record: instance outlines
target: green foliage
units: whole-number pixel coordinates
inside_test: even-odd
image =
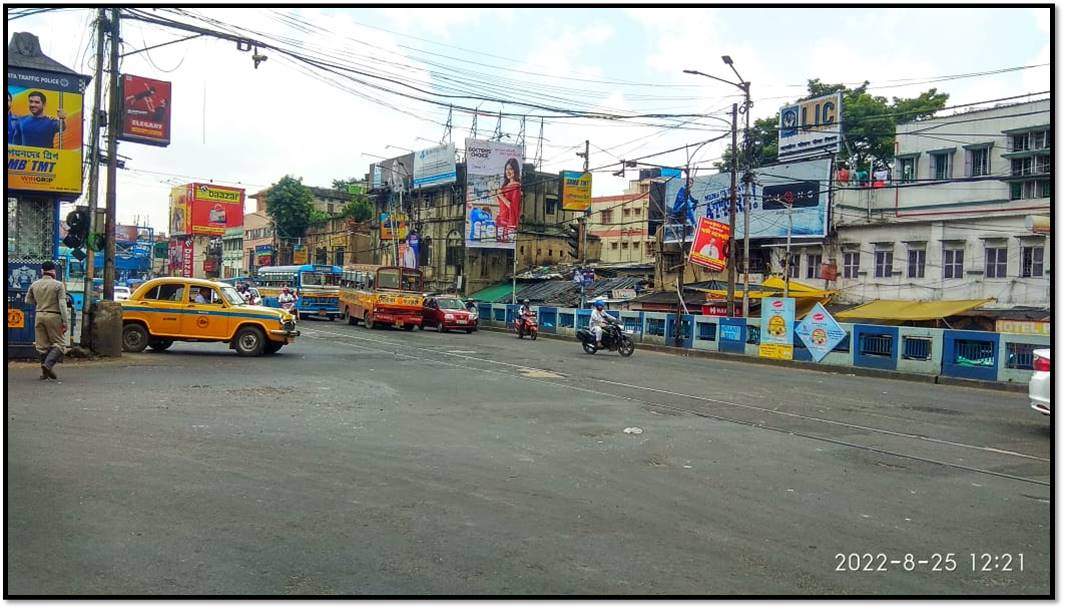
[[[362,182],[356,178],[352,177],[347,179],[332,179],[332,188],[339,191],[348,192],[349,185],[354,184],[359,184]]]
[[[311,191],[302,184],[302,179],[286,175],[270,188],[267,198],[267,212],[273,221],[281,237],[289,239],[302,238],[311,221],[313,212]]]
[[[326,222],[332,217],[328,213],[312,207],[309,220],[309,225],[321,224]]]
[[[345,206],[341,213],[342,217],[350,218],[356,222],[364,222],[370,219],[374,214],[374,208],[364,196],[363,198],[355,200]]]
[[[895,129],[898,124],[927,118],[946,105],[950,94],[940,93],[934,88],[911,98],[893,97],[890,102],[887,98],[868,93],[868,81],[853,89],[841,84],[822,83],[819,79],[808,80],[808,92],[800,101],[838,92],[843,92],[843,130],[845,137],[845,146],[838,158],[854,168],[867,168],[871,162],[877,167],[889,166],[894,156]],[[775,162],[779,135],[777,128],[779,121],[775,115],[755,120],[751,127],[752,166],[756,167]],[[716,166],[721,171],[729,170],[733,152],[730,146]]]

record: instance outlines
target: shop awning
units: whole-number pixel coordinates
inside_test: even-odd
[[[480,302],[495,302],[504,296],[509,297],[512,291],[512,284],[508,282],[504,284],[488,287],[468,296],[468,299]]]
[[[950,300],[928,301],[894,300],[877,300],[837,313],[836,318],[841,321],[862,320],[876,320],[901,322],[908,321],[923,321],[940,319],[957,315],[994,301],[994,299],[977,299],[975,300]]]

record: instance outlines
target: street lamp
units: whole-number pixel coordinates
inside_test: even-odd
[[[724,55],[720,58],[735,74],[739,82],[734,82],[695,70],[684,70],[685,73],[703,76],[736,87],[744,93],[743,107],[739,111],[745,114],[744,154],[745,162],[744,189],[744,287],[742,311],[745,318],[749,310],[749,238],[750,184],[752,177],[750,173],[750,123],[749,110],[752,105],[750,98],[750,82],[744,80],[735,68],[732,58],[728,55]],[[733,104],[732,122],[733,140],[733,149],[730,212],[730,246],[727,294],[727,315],[731,317],[735,315],[735,233],[737,157],[736,134],[738,129],[737,120],[737,104]]]

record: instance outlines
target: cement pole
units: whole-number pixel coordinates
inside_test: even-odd
[[[102,93],[102,83],[104,71],[104,49],[106,14],[106,9],[100,8],[97,12],[97,41],[93,112],[90,124],[91,137],[90,144],[90,174],[88,184],[88,195],[90,226],[90,234],[100,229],[96,224],[96,213],[98,202],[99,172],[99,139],[100,127],[99,122]],[[95,257],[92,247],[86,247],[87,255],[85,262],[86,266],[83,292],[81,345],[88,348],[91,343],[91,333],[85,330],[84,325],[90,317],[92,301]]]
[[[730,204],[729,220],[730,232],[730,242],[728,268],[727,307],[727,317],[735,317],[735,308],[736,254],[735,247],[736,241],[735,237],[737,197],[737,167],[738,163],[737,144],[737,134],[738,128],[737,121],[738,105],[734,103],[732,107],[732,150]]]
[[[115,245],[114,240],[116,220],[117,196],[116,190],[117,176],[117,134],[119,126],[119,82],[120,8],[111,8],[110,83],[109,90],[108,135],[108,157],[105,237],[105,254],[103,300],[114,300],[115,264]]]

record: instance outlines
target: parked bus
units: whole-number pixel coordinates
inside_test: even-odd
[[[297,296],[296,306],[300,320],[311,314],[332,320],[340,315],[339,302],[339,288],[342,269],[338,266],[306,264],[308,265],[269,266],[258,269],[255,282],[263,300],[263,305],[271,307],[279,307],[278,297],[285,286],[291,288]]]
[[[390,325],[408,330],[421,325],[423,300],[423,276],[419,270],[394,266],[360,265],[344,271],[341,278],[340,300],[341,318],[354,326],[360,319],[368,329],[380,325]]]

